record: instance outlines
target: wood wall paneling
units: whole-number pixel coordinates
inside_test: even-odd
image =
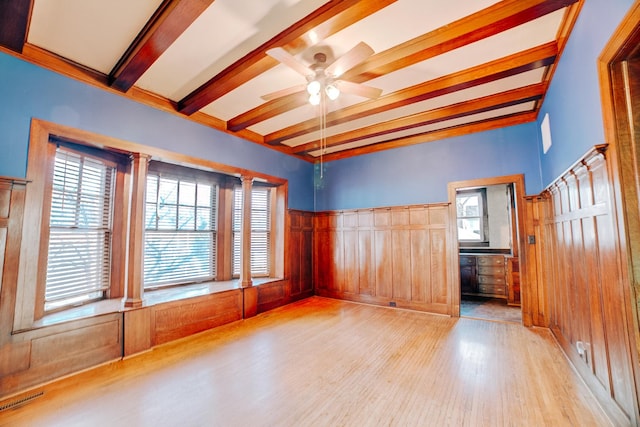
[[[289,221],[289,236],[288,240],[289,246],[285,258],[289,266],[289,284],[290,288],[289,297],[293,300],[312,295],[313,291],[313,264],[312,259],[314,239],[314,214],[311,212],[292,210],[288,211]]]
[[[316,214],[314,237],[315,241],[313,258],[316,292],[321,295],[383,305],[391,305],[446,314],[450,313],[450,291],[451,283],[447,261],[452,247],[447,240],[448,214],[446,205],[405,206],[333,212],[321,212]]]
[[[111,314],[13,334],[12,343],[3,346],[2,354],[11,360],[22,360],[16,366],[12,366],[8,374],[0,377],[0,396],[8,395],[65,375],[121,358],[123,349],[121,312]]]
[[[153,334],[152,345],[158,345],[224,324],[243,318],[243,297],[242,290],[234,290],[225,292],[213,294],[190,301],[179,301],[161,305],[153,310]]]
[[[124,335],[124,339],[123,356],[125,357],[148,350],[152,347],[151,315],[152,310],[151,306],[142,308],[128,310],[123,313]]]
[[[528,200],[528,212],[534,221],[529,225],[536,237],[535,260],[528,253],[529,277],[533,289],[542,289],[541,281],[549,297],[543,299],[548,306],[547,321],[561,346],[615,423],[622,425],[631,423],[635,406],[633,371],[630,362],[630,346],[625,315],[624,283],[620,275],[621,255],[616,245],[616,234],[612,215],[605,146],[597,146],[547,189],[543,197]]]

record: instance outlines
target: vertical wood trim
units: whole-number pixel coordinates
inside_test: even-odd
[[[145,205],[145,197],[146,181],[150,156],[145,154],[137,153],[133,153],[132,158],[133,177],[132,180],[132,197],[130,223],[129,244],[128,274],[127,279],[127,297],[125,301],[125,307],[133,308],[142,306],[142,302],[144,282],[144,235],[145,223],[144,219]]]
[[[21,242],[16,293],[16,304],[13,329],[20,329],[29,327],[36,318],[37,294],[42,293],[40,300],[43,301],[44,283],[38,283],[43,258],[40,256],[41,232],[43,228],[43,205],[47,174],[51,166],[47,165],[49,132],[42,123],[35,119],[31,121],[30,136],[30,144],[28,156],[27,180],[31,181],[25,195],[25,211]]]
[[[242,222],[241,227],[242,233],[241,256],[241,265],[240,282],[242,287],[244,288],[252,286],[251,271],[251,209],[252,203],[251,201],[253,177],[249,176],[243,176],[242,179],[243,202],[242,213]]]
[[[630,101],[625,72],[625,63],[632,58],[637,59],[636,49],[640,40],[640,1],[636,0],[602,51],[597,64],[599,76],[605,138],[609,144],[608,167],[608,175],[612,196],[612,203],[611,207],[616,235],[614,240],[617,250],[621,253],[622,262],[619,266],[619,274],[624,285],[623,290],[624,306],[622,312],[626,320],[626,334],[629,350],[627,355],[627,362],[631,367],[634,380],[632,421],[633,425],[640,425],[640,410],[639,406],[640,374],[638,368],[640,361],[640,286],[637,281],[640,276],[640,250],[639,243],[640,229],[639,190],[637,180],[639,171],[637,165],[640,161],[638,153],[637,128],[632,131],[629,120],[635,114],[628,111],[632,105],[637,118],[637,102]],[[633,76],[637,86],[640,77]]]
[[[286,183],[272,189],[271,200],[272,211],[271,220],[271,257],[270,276],[280,278],[287,277],[286,268],[286,264],[284,256],[286,252],[286,245],[290,238],[289,216],[287,211],[288,201],[288,185]]]
[[[130,191],[132,187],[132,179],[131,163],[125,165],[119,164],[117,168],[115,188],[114,210],[112,232],[113,239],[112,244],[111,279],[111,285],[108,298],[123,298],[126,292],[127,276],[127,245],[129,225],[129,217],[131,196]]]
[[[21,244],[26,181],[13,179],[6,180],[0,176],[0,191],[8,193],[6,201],[6,211],[1,214],[0,231],[0,348],[10,341],[11,335],[13,318],[15,313],[16,291],[18,272],[16,267],[18,263]]]
[[[232,227],[233,217],[233,200],[234,186],[237,181],[234,179],[225,179],[219,184],[218,201],[217,246],[218,250],[217,254],[216,279],[222,281],[231,280],[233,276],[232,271],[232,267],[233,261],[232,257],[233,235]]]
[[[39,267],[37,272],[35,302],[34,313],[34,320],[42,318],[44,311],[46,284],[46,277],[48,261],[48,246],[50,234],[50,211],[52,196],[53,171],[55,166],[53,159],[55,159],[56,145],[49,143],[49,136],[47,136],[44,151],[43,165],[40,170],[44,173],[40,176],[40,180],[44,185],[42,189],[41,212],[39,250]]]

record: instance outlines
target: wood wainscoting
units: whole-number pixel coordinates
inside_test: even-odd
[[[451,287],[452,245],[448,237],[449,229],[448,203],[384,208],[322,212],[316,214],[314,236],[314,281],[317,295],[326,296],[381,305],[386,305],[451,315]]]
[[[530,227],[528,232],[536,236],[536,243],[529,245],[527,257],[528,269],[532,292],[536,292],[538,304],[538,324],[548,324],[566,354],[617,425],[633,424],[635,409],[634,379],[630,356],[631,350],[626,316],[628,300],[625,296],[625,284],[620,273],[622,259],[617,245],[606,159],[606,146],[597,146],[588,153],[539,197],[527,198],[527,211]]]
[[[289,278],[290,300],[295,300],[311,296],[313,295],[313,269],[312,265],[314,216],[313,212],[294,210],[289,210],[289,219],[288,224],[289,236],[287,240],[288,244],[285,257],[289,270],[286,276]]]

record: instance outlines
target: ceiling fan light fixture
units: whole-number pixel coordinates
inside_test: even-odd
[[[321,96],[319,92],[318,93],[312,94],[310,95],[309,100],[310,104],[315,106],[319,105],[321,100]]]
[[[321,87],[321,83],[317,80],[313,80],[308,83],[307,87],[307,91],[312,97],[320,94]]]
[[[325,90],[326,94],[331,101],[336,100],[340,94],[340,90],[338,88],[335,84],[330,84],[326,86]]]

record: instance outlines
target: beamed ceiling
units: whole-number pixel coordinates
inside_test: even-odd
[[[566,41],[584,0],[369,0],[365,1],[281,0],[13,0],[0,3],[0,49],[41,66],[296,157],[315,162],[321,155],[325,161],[534,121]],[[310,105],[305,87],[309,68],[316,62],[318,52],[326,54],[325,69],[345,69],[328,77],[338,78],[339,98],[319,106]],[[355,48],[362,56],[350,50],[362,42],[371,49]],[[320,116],[326,119],[325,132],[320,134]]]

